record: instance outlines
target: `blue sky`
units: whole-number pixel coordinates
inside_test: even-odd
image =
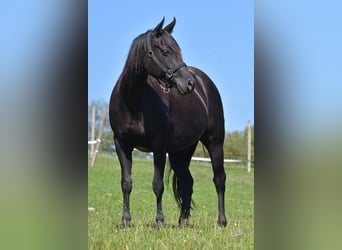
[[[302,0],[297,2],[291,1],[257,1],[255,25],[257,31],[263,33],[263,41],[266,45],[268,54],[276,60],[276,68],[278,76],[277,82],[272,83],[277,90],[275,99],[282,107],[282,111],[277,114],[287,130],[293,130],[297,136],[304,136],[317,137],[317,133],[322,133],[332,129],[341,128],[342,117],[341,113],[342,103],[342,38],[341,25],[342,1],[333,0],[323,1],[316,1]]]
[[[243,130],[246,126],[249,118],[254,125],[254,26],[254,10],[253,1],[249,0],[239,1],[215,1],[205,2],[198,1],[194,4],[188,1],[180,1],[176,0],[169,3],[158,1],[98,1],[90,0],[88,7],[88,35],[89,39],[88,52],[88,102],[97,101],[108,101],[114,85],[122,70],[131,43],[135,37],[156,25],[165,16],[167,25],[175,16],[177,20],[173,35],[181,47],[184,61],[189,65],[195,66],[206,72],[215,83],[219,90],[223,101],[226,121],[226,131]]]

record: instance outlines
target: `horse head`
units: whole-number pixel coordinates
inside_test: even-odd
[[[158,79],[163,88],[167,88],[176,87],[179,94],[183,95],[191,93],[193,91],[195,82],[193,75],[188,69],[182,58],[181,51],[176,41],[171,34],[176,22],[175,17],[172,22],[163,29],[164,17],[161,22],[152,30],[147,32],[146,41],[147,59],[145,60],[144,67],[147,73]]]

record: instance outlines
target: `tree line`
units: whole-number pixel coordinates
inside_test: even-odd
[[[246,122],[246,128],[242,131],[237,131],[227,132],[225,137],[224,148],[224,157],[227,159],[232,159],[247,160],[247,149],[248,135],[247,120]],[[91,140],[92,114],[92,107],[94,104],[96,108],[95,127],[95,140],[98,133],[100,121],[102,113],[102,108],[105,104],[108,108],[108,103],[99,101],[88,104],[88,140]],[[104,124],[103,132],[101,140],[101,146],[100,148],[101,152],[110,153],[115,152],[115,148],[113,145],[113,133],[109,124],[108,113],[106,116],[106,120]],[[194,154],[194,156],[201,157],[209,157],[208,153],[204,146],[199,142]],[[252,124],[251,129],[251,158],[252,164],[254,161],[254,127]]]

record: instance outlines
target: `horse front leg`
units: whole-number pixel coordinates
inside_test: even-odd
[[[130,210],[130,194],[132,190],[132,181],[131,177],[132,165],[132,152],[133,148],[127,145],[121,140],[117,138],[114,138],[115,145],[116,147],[116,151],[120,162],[121,170],[121,185],[123,197],[123,204],[122,223],[125,227],[129,225],[131,219]]]
[[[162,197],[164,190],[164,179],[163,181],[164,174],[166,157],[166,153],[164,152],[158,152],[160,153],[155,152],[154,155],[154,173],[152,185],[153,186],[153,190],[156,196],[157,208],[156,223],[158,227],[162,225],[164,222],[164,218],[162,206]]]

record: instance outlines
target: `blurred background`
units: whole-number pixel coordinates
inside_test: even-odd
[[[89,104],[87,99],[88,67],[87,1],[36,1],[9,1],[1,4],[0,92],[1,113],[0,188],[1,207],[0,248],[9,249],[85,249],[87,245],[87,151],[86,142],[88,112],[85,107]],[[301,1],[254,1],[254,56],[255,158],[255,200],[255,249],[341,249],[340,229],[342,224],[340,213],[342,205],[340,192],[341,160],[341,60],[342,56],[340,27],[342,6],[339,1],[328,0],[323,2]]]

